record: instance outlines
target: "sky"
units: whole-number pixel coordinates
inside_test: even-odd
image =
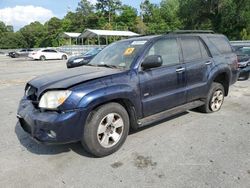
[[[77,5],[80,0],[0,0],[0,21],[3,21],[6,25],[10,25],[14,26],[15,31],[28,24],[35,21],[39,21],[42,23],[44,23],[54,16],[59,18],[63,18],[66,14],[68,10],[75,11]],[[138,9],[140,4],[143,0],[122,0],[122,3],[132,6]],[[151,2],[156,4],[160,2],[160,0],[151,0]],[[89,0],[91,3],[95,4],[96,0]]]

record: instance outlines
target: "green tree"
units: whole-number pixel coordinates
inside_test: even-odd
[[[45,23],[46,32],[46,36],[43,41],[43,45],[50,46],[59,46],[59,34],[61,34],[63,32],[62,27],[62,20],[59,19],[55,17],[54,17],[49,20],[49,21]]]
[[[241,39],[241,33],[245,27],[245,29],[249,28],[250,22],[250,13],[249,9],[250,5],[250,0],[179,0],[180,5],[179,14],[184,24],[184,29],[212,29],[216,31],[227,35],[231,39]]]
[[[5,24],[3,23],[5,22],[0,21],[0,35],[3,33],[8,31]]]
[[[44,27],[41,23],[36,21],[20,29],[20,32],[24,38],[28,46],[28,47],[32,48],[33,47],[40,47],[41,42],[44,38],[46,36],[46,32]]]
[[[162,0],[160,10],[161,13],[160,14],[162,19],[163,19],[167,26],[169,30],[173,30],[180,29],[183,27],[182,22],[179,16],[179,13],[180,5],[178,0]]]
[[[137,10],[134,8],[130,6],[124,5],[121,10],[121,11],[120,15],[116,18],[116,22],[119,26],[123,26],[128,28],[127,29],[132,31],[136,31],[137,14]]]
[[[78,6],[76,10],[76,12],[80,13],[84,16],[88,16],[90,14],[94,12],[94,8],[96,8],[87,0],[81,0],[78,4]]]
[[[110,25],[113,20],[113,18],[116,14],[116,11],[120,10],[122,4],[120,0],[97,0],[96,7],[97,11],[101,12],[107,19],[108,17],[108,22]]]
[[[179,1],[177,0],[162,0],[160,4],[160,5],[151,4],[149,0],[144,0],[146,1],[143,1],[140,7],[141,7],[141,15],[143,19],[143,22],[147,25],[147,29],[146,33],[153,34],[165,33],[170,30],[174,30],[182,28],[182,22],[179,16]]]
[[[4,32],[0,38],[0,49],[11,49],[24,48],[28,47],[28,45],[25,40],[25,39],[21,33],[19,32],[13,33],[15,32]]]
[[[141,13],[142,19],[143,17],[143,22],[146,23],[150,23],[152,20],[153,15],[153,11],[156,7],[157,6],[149,2],[151,1],[148,0],[144,0],[140,5]]]

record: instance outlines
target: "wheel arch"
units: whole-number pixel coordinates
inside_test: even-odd
[[[232,73],[229,67],[224,65],[225,64],[221,64],[211,71],[209,81],[210,79],[209,83],[210,82],[209,86],[210,86],[208,89],[210,88],[213,82],[216,82],[222,84],[223,88],[224,86],[225,96],[228,96],[230,83],[232,75]]]
[[[228,96],[230,83],[230,74],[228,72],[224,71],[220,72],[219,72],[215,74],[214,74],[210,81],[211,82],[210,85],[214,82],[219,83],[223,86],[225,92],[225,96]]]
[[[137,113],[135,107],[135,105],[127,98],[115,98],[113,99],[109,99],[111,100],[104,101],[100,103],[96,103],[93,105],[91,105],[91,109],[90,107],[89,112],[91,112],[101,106],[110,103],[117,103],[124,107],[124,108],[127,112],[129,117],[130,122],[130,126],[132,129],[136,129],[138,128],[137,119]]]

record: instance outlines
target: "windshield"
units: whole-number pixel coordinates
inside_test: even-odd
[[[94,48],[83,54],[84,55],[91,56],[95,55],[101,51],[103,49],[99,48]]]
[[[243,46],[245,47],[241,47],[237,49],[237,52],[241,53],[239,54],[244,54],[250,56],[250,46]]]
[[[98,66],[107,66],[119,68],[129,69],[134,59],[139,51],[142,47],[147,41],[146,40],[142,41],[135,41],[129,40],[131,41],[123,41],[114,43],[110,45],[105,48],[91,61],[89,65]]]

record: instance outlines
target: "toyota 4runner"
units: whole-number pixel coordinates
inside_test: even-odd
[[[86,66],[38,77],[28,82],[25,89],[25,93],[20,103],[17,115],[21,126],[35,140],[46,144],[75,142],[80,141],[85,149],[92,154],[99,157],[108,155],[119,149],[126,140],[130,128],[135,129],[184,111],[196,108],[206,113],[219,111],[223,103],[224,97],[228,95],[230,85],[236,82],[238,76],[237,57],[233,52],[228,40],[224,35],[216,34],[210,31],[178,31],[162,35],[132,38],[116,42],[106,47]]]

